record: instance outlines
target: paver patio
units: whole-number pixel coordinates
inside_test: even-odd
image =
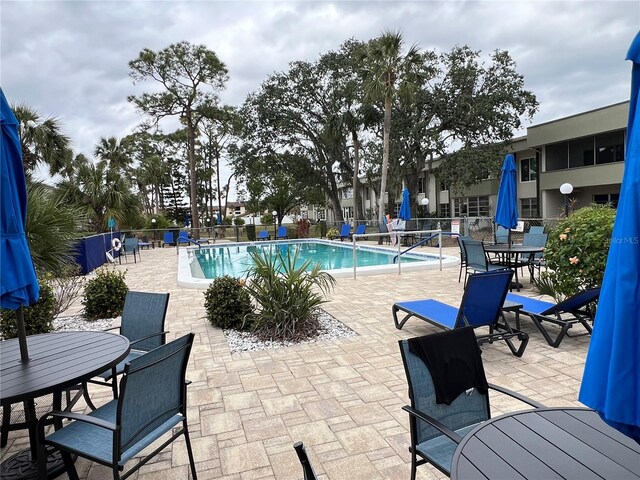
[[[358,333],[356,337],[311,343],[285,348],[231,355],[222,331],[211,326],[205,318],[202,291],[177,287],[177,258],[175,248],[142,251],[142,261],[115,267],[127,270],[126,281],[131,290],[171,292],[166,324],[170,339],[191,331],[197,334],[186,377],[193,382],[189,388],[189,424],[199,479],[301,479],[302,475],[292,443],[303,440],[320,479],[342,480],[408,479],[410,472],[408,415],[400,409],[408,400],[406,381],[397,340],[437,332],[435,328],[414,318],[400,331],[394,328],[390,307],[395,301],[432,298],[458,306],[464,287],[457,282],[459,268],[360,277],[356,279],[337,279],[337,285],[324,309]],[[483,346],[483,359],[488,380],[526,395],[549,406],[579,405],[577,397],[589,340],[588,336],[565,339],[558,350],[550,347],[525,316],[522,322],[531,339],[522,359],[514,357],[503,342]],[[187,479],[188,459],[183,441],[176,441],[132,477],[140,479]],[[108,468],[80,459],[76,464],[80,477],[97,480],[112,477]],[[25,432],[11,432],[8,447],[2,450],[2,459],[29,445]],[[521,404],[497,395],[492,397],[492,415],[523,408]],[[105,403],[110,397],[110,389],[93,386],[89,388],[96,404]],[[445,478],[431,466],[418,467],[418,479]],[[457,248],[447,248],[444,253],[457,255]],[[528,287],[522,294],[532,294]]]

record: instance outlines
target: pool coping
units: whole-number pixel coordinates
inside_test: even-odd
[[[347,245],[351,246],[352,242],[341,242],[313,238],[307,239],[235,242],[221,243],[201,247],[193,246],[178,249],[178,274],[177,283],[179,287],[198,289],[206,289],[214,279],[199,278],[192,275],[191,268],[191,263],[197,260],[189,252],[202,248],[224,248],[253,245],[292,243],[320,243],[348,248]],[[413,252],[406,254],[416,257],[428,255],[437,262],[419,262],[401,263],[400,272],[405,271],[428,270],[438,269],[440,265],[437,261],[439,254],[435,253]],[[357,276],[377,275],[398,272],[398,264],[373,266],[357,267],[356,272]],[[353,267],[339,269],[327,270],[333,277],[338,278],[353,277]],[[442,268],[454,267],[459,265],[459,258],[451,255],[442,255]],[[378,246],[365,244],[357,244],[359,248],[371,251],[395,252],[397,250]],[[195,268],[200,269],[199,263]]]

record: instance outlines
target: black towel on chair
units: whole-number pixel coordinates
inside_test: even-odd
[[[408,345],[410,352],[421,358],[429,369],[434,385],[437,403],[451,404],[462,392],[474,387],[481,393],[486,394],[488,390],[488,386],[481,357],[480,350],[472,327],[465,327],[430,335],[408,339]]]

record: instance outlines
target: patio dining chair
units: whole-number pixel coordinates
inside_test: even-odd
[[[522,254],[520,257],[518,262],[521,268],[525,266],[528,268],[530,275],[530,281],[533,282],[534,272],[535,268],[539,269],[543,262],[543,252],[532,255]],[[539,234],[529,232],[524,234],[522,246],[545,247],[547,243],[548,235],[543,233]]]
[[[106,330],[119,329],[119,334],[124,336],[130,341],[131,349],[127,357],[112,369],[97,376],[102,380],[92,379],[88,383],[112,387],[114,398],[118,398],[118,392],[117,375],[122,374],[126,363],[165,343],[168,332],[164,331],[164,327],[169,298],[169,293],[155,293],[128,291],[125,298],[120,327],[114,327]],[[87,385],[84,384],[84,398],[91,409],[95,411],[95,406],[89,397]]]
[[[452,460],[456,447],[474,427],[491,418],[491,411],[488,391],[493,390],[509,396],[536,408],[544,406],[517,393],[487,382],[482,362],[481,353],[472,328],[462,328],[445,332],[399,341],[400,349],[407,379],[411,404],[402,408],[409,413],[410,429],[411,478],[415,480],[417,467],[428,462],[446,475],[450,474]]]
[[[463,242],[472,240],[472,237],[459,235],[456,239],[460,250],[460,264],[459,279],[458,281],[460,284],[463,267],[465,270],[465,283],[466,281],[467,273],[466,275],[467,261],[466,252],[464,247]]]
[[[546,233],[544,231],[545,227],[543,226],[531,226],[528,233],[533,234],[542,234]]]
[[[461,241],[465,254],[465,285],[466,285],[469,269],[473,273],[495,271],[504,269],[504,266],[496,265],[490,263],[481,241],[462,238]]]
[[[191,333],[154,349],[144,355],[133,359],[125,365],[121,388],[121,396],[86,415],[57,411],[51,412],[41,418],[38,424],[38,433],[41,445],[50,445],[60,450],[69,478],[75,480],[79,478],[71,455],[77,455],[111,468],[114,479],[124,479],[129,477],[181,435],[184,435],[190,465],[191,475],[194,480],[197,476],[188,429],[187,416],[187,382],[185,378],[188,360],[194,337]],[[129,470],[121,474],[126,463],[166,434],[171,436]],[[45,437],[44,431],[46,423],[52,419],[67,420],[72,422]],[[43,470],[45,462],[40,462],[41,478],[47,478]]]
[[[133,255],[134,263],[137,263],[136,254],[139,260],[140,258],[140,248],[138,238],[134,236],[135,237],[128,237],[124,239],[123,248],[122,250],[124,254],[125,260],[128,262],[129,255]]]
[[[317,480],[317,477],[308,457],[306,451],[302,442],[296,442],[293,446],[296,452],[301,465],[303,470],[303,480]]]

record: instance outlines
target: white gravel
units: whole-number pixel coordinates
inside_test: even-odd
[[[316,336],[300,341],[264,341],[259,339],[251,332],[242,332],[237,330],[229,329],[223,330],[229,347],[232,354],[244,352],[278,348],[290,346],[302,343],[312,343],[340,338],[357,336],[357,333],[323,310],[320,310],[319,317],[319,322],[320,328]]]
[[[105,319],[100,319],[93,321],[87,320],[82,314],[73,316],[59,317],[53,320],[54,331],[90,331],[103,330],[120,324],[120,317]]]

